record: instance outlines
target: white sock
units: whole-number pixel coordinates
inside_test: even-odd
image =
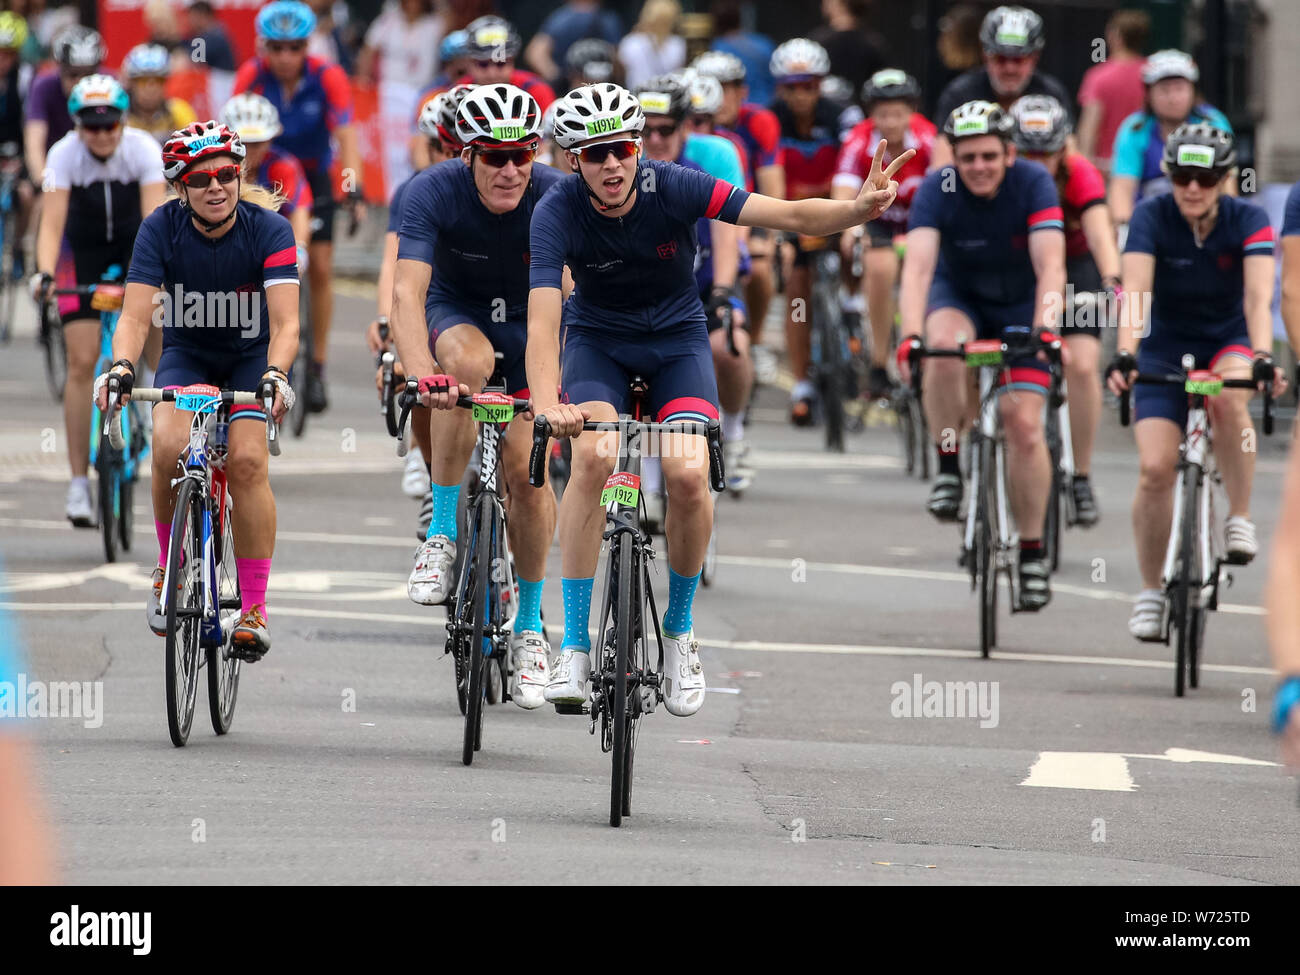
[[[88,476],[75,476],[71,478],[71,485],[85,487],[88,489]]]
[[[722,414],[722,432],[725,439],[732,442],[738,442],[744,438],[743,412],[737,413],[731,413],[724,410]]]

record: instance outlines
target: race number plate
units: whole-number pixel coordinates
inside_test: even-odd
[[[514,402],[512,397],[497,393],[482,393],[474,396],[472,406],[472,417],[475,422],[499,424],[510,422],[514,417]]]
[[[1189,394],[1197,394],[1209,396],[1219,395],[1223,388],[1223,378],[1210,371],[1194,371],[1189,374],[1185,382],[1185,391]]]
[[[999,339],[968,341],[964,347],[966,363],[969,367],[999,366],[1003,360],[1002,344]]]
[[[624,507],[636,507],[639,500],[640,476],[626,473],[616,473],[607,480],[601,495],[601,503],[603,507],[612,501]]]
[[[203,414],[214,412],[220,404],[220,388],[206,384],[192,384],[176,391],[174,400],[176,409],[183,411]]]

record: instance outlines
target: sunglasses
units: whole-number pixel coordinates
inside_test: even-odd
[[[582,162],[593,164],[602,164],[611,156],[620,161],[627,159],[636,154],[640,144],[638,140],[621,140],[607,142],[580,148],[571,148],[570,152],[578,156]]]
[[[993,162],[1003,158],[1003,154],[998,152],[986,152],[982,153],[961,153],[956,156],[957,162],[961,164],[966,165],[979,161],[986,162]]]
[[[82,123],[80,127],[82,130],[94,134],[100,134],[111,133],[117,130],[121,124],[120,122],[105,122],[101,123]]]
[[[235,165],[225,165],[212,170],[195,170],[181,176],[180,180],[185,186],[198,189],[203,189],[209,186],[214,177],[221,185],[231,184],[240,176],[240,168]]]
[[[307,41],[296,41],[294,42],[267,42],[267,49],[273,53],[278,53],[287,51],[296,52],[301,52],[306,50],[307,46]]]
[[[662,139],[668,139],[678,132],[679,128],[678,124],[662,124],[658,125],[646,125],[644,128],[644,134],[657,136]]]
[[[509,149],[486,149],[476,150],[475,155],[487,165],[493,168],[504,168],[508,163],[512,163],[518,168],[533,162],[538,152],[538,146],[521,148]]]
[[[1022,55],[1018,56],[994,54],[989,57],[992,62],[1001,66],[1018,66],[1026,64],[1031,60],[1030,56]]]
[[[481,70],[487,69],[496,66],[505,66],[508,62],[502,61],[473,59],[473,63]]]
[[[1173,184],[1181,188],[1186,188],[1191,182],[1196,182],[1198,186],[1204,189],[1210,189],[1217,185],[1222,179],[1222,174],[1206,171],[1195,172],[1183,171],[1177,171],[1170,174],[1170,179]]]
[[[779,86],[785,89],[792,91],[797,91],[806,93],[820,90],[820,82],[815,80],[784,83]]]

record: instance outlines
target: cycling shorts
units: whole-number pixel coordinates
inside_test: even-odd
[[[941,309],[951,308],[965,315],[974,325],[977,340],[1000,338],[1004,328],[1015,326],[1033,326],[1035,305],[1033,300],[1010,306],[1002,306],[980,301],[962,293],[937,272],[932,281],[927,303],[926,317]],[[1014,356],[1005,366],[1000,384],[1003,388],[1044,393],[1050,385],[1050,365],[1035,354]]]
[[[430,350],[437,362],[436,344],[439,335],[458,325],[465,324],[478,330],[489,340],[494,351],[502,354],[500,372],[506,383],[508,393],[518,398],[528,398],[529,394],[524,351],[527,338],[527,323],[523,320],[492,322],[490,312],[472,312],[461,306],[445,303],[435,303],[427,311],[430,339]],[[468,382],[468,377],[456,377],[459,381]],[[489,377],[474,377],[485,380]]]
[[[313,196],[311,215],[311,242],[333,242],[334,218],[336,207],[332,177],[328,168],[319,167],[307,172],[307,180]]]
[[[80,247],[73,251],[65,237],[55,271],[55,288],[66,289],[99,283],[108,269],[115,264],[120,266],[124,278],[131,256],[131,243],[127,242],[124,246],[116,243],[106,244],[91,248]],[[63,325],[80,320],[98,320],[101,313],[91,307],[92,295],[62,295],[57,298],[57,308]]]
[[[906,225],[878,220],[871,220],[864,225],[870,248],[876,248],[893,247],[895,237],[905,235],[906,231]]]
[[[1066,260],[1067,283],[1073,288],[1073,295],[1094,294],[1103,291],[1100,274],[1090,253],[1086,253]],[[1074,317],[1068,310],[1061,325],[1062,336],[1067,338],[1080,335],[1085,335],[1100,339],[1101,335],[1101,325],[1097,318],[1097,310],[1095,307],[1091,316],[1091,323],[1077,324],[1073,321]]]
[[[1195,358],[1195,369],[1215,369],[1226,357],[1235,356],[1251,363],[1253,356],[1249,335],[1241,334],[1228,340],[1216,337],[1196,340],[1180,339],[1164,339],[1155,335],[1149,335],[1141,340],[1137,357],[1138,371],[1145,373],[1177,373],[1183,371],[1181,360],[1184,354],[1191,353]],[[1140,420],[1158,417],[1167,419],[1181,427],[1186,423],[1188,407],[1188,393],[1176,386],[1139,384],[1134,387],[1133,398],[1135,417]]]
[[[570,403],[602,402],[610,404],[621,414],[632,412],[629,386],[634,374],[648,381],[647,412],[656,422],[703,421],[719,418],[715,369],[706,329],[697,325],[688,325],[676,330],[631,337],[573,326],[566,326],[561,357],[563,398]]]
[[[237,391],[256,392],[261,379],[267,368],[267,345],[261,345],[249,350],[215,352],[186,346],[172,345],[162,349],[154,384],[160,388],[177,388],[198,383],[203,383]],[[262,407],[250,405],[231,405],[230,419],[253,419],[266,420]]]

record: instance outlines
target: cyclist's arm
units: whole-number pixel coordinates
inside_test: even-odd
[[[46,142],[48,134],[48,123],[43,120],[30,120],[24,123],[24,146],[28,172],[34,178],[45,171],[46,153]]]
[[[150,214],[165,201],[166,191],[166,185],[163,181],[158,183],[141,184],[140,189],[141,215],[142,219]]]
[[[1138,182],[1136,178],[1125,176],[1112,176],[1108,190],[1108,204],[1112,218],[1115,224],[1127,224],[1131,219],[1135,202]]]
[[[713,286],[719,288],[730,288],[736,286],[739,263],[739,230],[735,225],[715,220],[710,222],[710,242],[713,264]]]
[[[891,177],[884,189],[872,189],[872,179],[865,181],[861,193],[852,201],[815,198],[796,201],[780,200],[756,193],[748,196],[736,222],[743,226],[755,226],[814,236],[826,236],[878,217],[891,205],[898,191],[898,184]],[[909,150],[894,159],[884,173],[888,179],[914,154],[914,150]],[[878,172],[873,163],[873,173]]]
[[[311,235],[310,228],[311,213],[309,207],[301,206],[296,206],[288,217],[296,245],[305,249],[309,244]]]
[[[408,144],[413,170],[418,172],[428,167],[431,163],[427,137],[421,133],[416,133],[410,137]]]
[[[1243,260],[1244,294],[1244,312],[1253,350],[1271,352],[1273,341],[1273,322],[1271,309],[1274,290],[1275,270],[1274,258],[1270,255],[1247,255]]]
[[[1122,257],[1122,275],[1124,296],[1121,302],[1120,324],[1117,339],[1117,351],[1136,353],[1140,340],[1147,333],[1151,304],[1151,293],[1154,277],[1155,255],[1139,252],[1127,252]]]
[[[339,126],[333,130],[333,135],[337,139],[340,151],[340,157],[344,171],[350,171],[354,174],[353,185],[360,185],[363,174],[362,164],[356,130],[353,124],[348,123]]]
[[[760,194],[777,199],[784,199],[786,192],[786,185],[784,168],[780,164],[758,167],[755,173],[755,186]]]
[[[544,78],[553,80],[560,75],[560,71],[553,59],[554,41],[548,34],[539,32],[533,36],[524,51],[524,60],[530,67]]]
[[[938,229],[931,227],[918,227],[909,231],[906,236],[906,255],[902,266],[899,300],[901,334],[905,336],[914,335],[923,336],[927,299],[939,255],[941,235]]]
[[[525,353],[527,378],[535,413],[540,413],[558,403],[558,391],[560,378],[559,359],[559,333],[562,316],[562,297],[560,289],[549,287],[533,287],[530,291],[528,310],[528,333]]]
[[[397,346],[398,356],[404,364],[408,377],[422,377],[434,374],[436,368],[428,347],[428,331],[425,318],[425,302],[432,271],[431,265],[407,258],[396,261],[390,313],[390,327]]]
[[[1097,137],[1102,111],[1102,107],[1100,101],[1091,101],[1082,108],[1079,118],[1077,135],[1079,151],[1094,164],[1098,164]]]
[[[141,282],[126,283],[122,308],[113,335],[113,360],[126,359],[132,362],[138,361],[148,338],[153,315],[156,305],[156,298],[161,292],[159,287]]]
[[[37,236],[36,250],[37,270],[53,275],[57,266],[67,217],[70,194],[69,189],[50,189],[43,193],[43,209]]]
[[[391,317],[393,303],[393,293],[399,245],[399,235],[393,231],[385,234],[384,250],[378,276],[377,289],[377,317]]]
[[[1029,253],[1037,282],[1036,305],[1038,312],[1035,324],[1047,328],[1058,327],[1066,280],[1064,232],[1057,229],[1045,229],[1031,232],[1029,236]]]
[[[1084,211],[1081,220],[1088,247],[1103,281],[1107,278],[1120,278],[1120,260],[1114,230],[1108,210],[1104,205],[1094,205]]]
[[[269,318],[269,344],[267,352],[268,365],[287,371],[297,355],[299,343],[299,312],[300,308],[299,293],[300,286],[295,278],[278,283],[269,281],[265,289]]]
[[[1288,235],[1281,238],[1282,260],[1282,278],[1281,311],[1290,346],[1294,350],[1300,351],[1300,235]]]

